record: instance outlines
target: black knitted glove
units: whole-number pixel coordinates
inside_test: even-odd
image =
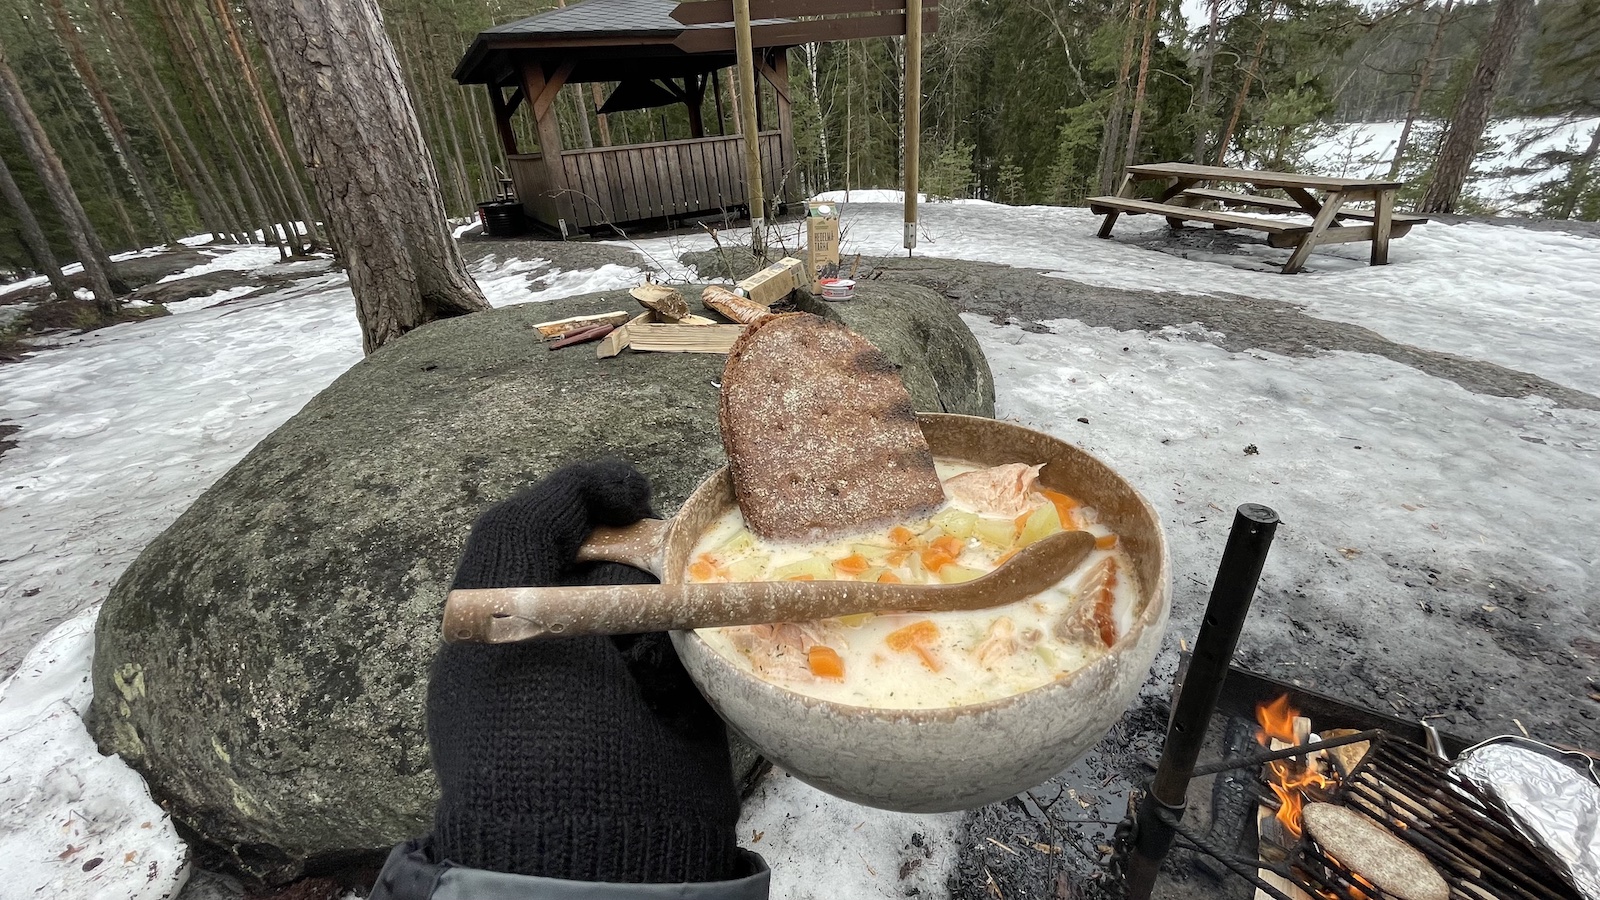
[[[457,865],[528,875],[603,882],[686,882],[726,880],[740,875],[734,832],[739,807],[722,724],[691,682],[664,633],[623,638],[575,637],[506,645],[442,644],[433,665],[427,710],[428,736],[441,792],[432,835],[436,855]],[[650,515],[649,486],[644,477],[624,462],[609,460],[570,466],[484,513],[474,525],[455,580],[455,588],[655,582],[639,569],[612,563],[575,565],[576,550],[595,525],[623,526]]]

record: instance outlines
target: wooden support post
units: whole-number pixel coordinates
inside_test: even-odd
[[[759,140],[756,110],[755,69],[751,32],[749,0],[734,0],[735,31],[740,109],[745,150],[747,192],[752,234],[752,249],[758,258],[765,253],[764,188],[762,181]]]
[[[498,85],[488,84],[487,86],[497,132],[502,142],[504,151],[508,156],[518,154],[519,150],[515,133],[511,123],[511,116],[514,110],[514,104],[508,104]],[[513,99],[519,98],[521,94],[514,94]]]
[[[542,162],[546,169],[550,190],[555,196],[559,230],[566,236],[566,220],[573,208],[570,198],[566,194],[567,185],[561,157],[562,147],[559,120],[555,100],[574,64],[570,59],[548,77],[538,63],[524,66],[522,73],[527,101],[536,123]]]
[[[713,70],[711,74],[712,84],[712,92],[715,104],[719,136],[726,136],[725,116],[720,79],[720,70]]]
[[[596,118],[600,134],[602,146],[608,147],[612,145],[612,141],[607,114],[603,114],[598,111],[604,103],[604,94],[603,90],[598,82],[592,82],[591,87],[592,97],[596,111]]]
[[[685,77],[684,90],[684,101],[688,114],[688,122],[691,138],[700,138],[705,137],[702,112],[705,88],[704,76],[689,75]]]
[[[921,77],[922,32],[923,16],[921,0],[906,0],[906,28],[904,90],[904,221],[903,246],[910,252],[916,245],[918,187],[919,179]]]
[[[1344,195],[1337,191],[1330,191],[1317,216],[1310,231],[1305,234],[1282,270],[1283,274],[1292,274],[1298,272],[1317,243],[1318,239],[1334,220],[1344,200]]]
[[[1391,232],[1393,208],[1396,191],[1392,189],[1377,190],[1375,199],[1374,220],[1370,259],[1370,265],[1388,265],[1388,248]]]

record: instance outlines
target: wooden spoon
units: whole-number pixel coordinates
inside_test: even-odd
[[[1095,536],[1082,530],[1053,534],[1027,547],[992,572],[968,582],[936,585],[886,584],[851,581],[801,581],[496,588],[451,591],[446,602],[443,635],[448,642],[506,643],[555,636],[622,634],[741,625],[809,621],[858,613],[897,610],[927,612],[983,609],[1014,602],[1052,587],[1077,568],[1094,548]]]

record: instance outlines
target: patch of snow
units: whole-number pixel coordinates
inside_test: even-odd
[[[181,890],[189,874],[188,852],[169,816],[151,798],[143,780],[116,756],[102,756],[81,721],[92,697],[90,674],[97,605],[50,631],[0,687],[0,759],[7,761],[0,782],[0,864],[7,897],[115,897],[131,900],[166,900]]]
[[[77,300],[88,302],[95,299],[93,291],[86,288],[78,288],[73,290],[73,295]]]
[[[251,271],[275,265],[280,261],[281,255],[276,247],[259,244],[255,245],[219,245],[200,251],[214,257],[211,261],[192,266],[182,271],[159,279],[156,283],[165,283],[217,271],[229,270],[240,271]]]
[[[175,314],[184,313],[217,305],[231,299],[247,295],[259,289],[253,285],[242,285],[235,287],[225,288],[206,295],[196,297],[186,300],[174,301],[164,304],[169,312]]]
[[[855,804],[826,794],[774,767],[746,802],[737,830],[741,845],[763,856],[772,870],[771,895],[774,900],[806,898],[937,897],[946,895],[945,883],[956,861],[963,834],[961,813],[933,814],[892,813]]]
[[[452,233],[453,238],[458,240],[464,236],[481,229],[482,223],[473,218],[457,224],[455,224]]]

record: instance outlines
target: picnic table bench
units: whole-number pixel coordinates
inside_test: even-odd
[[[1303,266],[1312,249],[1323,244],[1363,241],[1371,242],[1370,265],[1387,265],[1389,241],[1428,221],[1425,217],[1393,211],[1394,197],[1402,182],[1385,180],[1337,178],[1178,163],[1164,163],[1130,166],[1116,195],[1089,198],[1091,211],[1105,216],[1097,236],[1108,239],[1120,213],[1162,215],[1174,229],[1189,221],[1207,222],[1219,229],[1243,228],[1264,232],[1271,247],[1294,249],[1282,272],[1291,275]],[[1201,208],[1196,204],[1208,202],[1233,207],[1254,208],[1277,214],[1302,213],[1313,218],[1309,224],[1226,210]],[[1156,201],[1133,198],[1138,181],[1168,179],[1170,183]],[[1283,198],[1202,187],[1211,183],[1242,184],[1256,190],[1279,189],[1289,196]],[[1374,205],[1372,212],[1345,208],[1346,200],[1372,200]]]

